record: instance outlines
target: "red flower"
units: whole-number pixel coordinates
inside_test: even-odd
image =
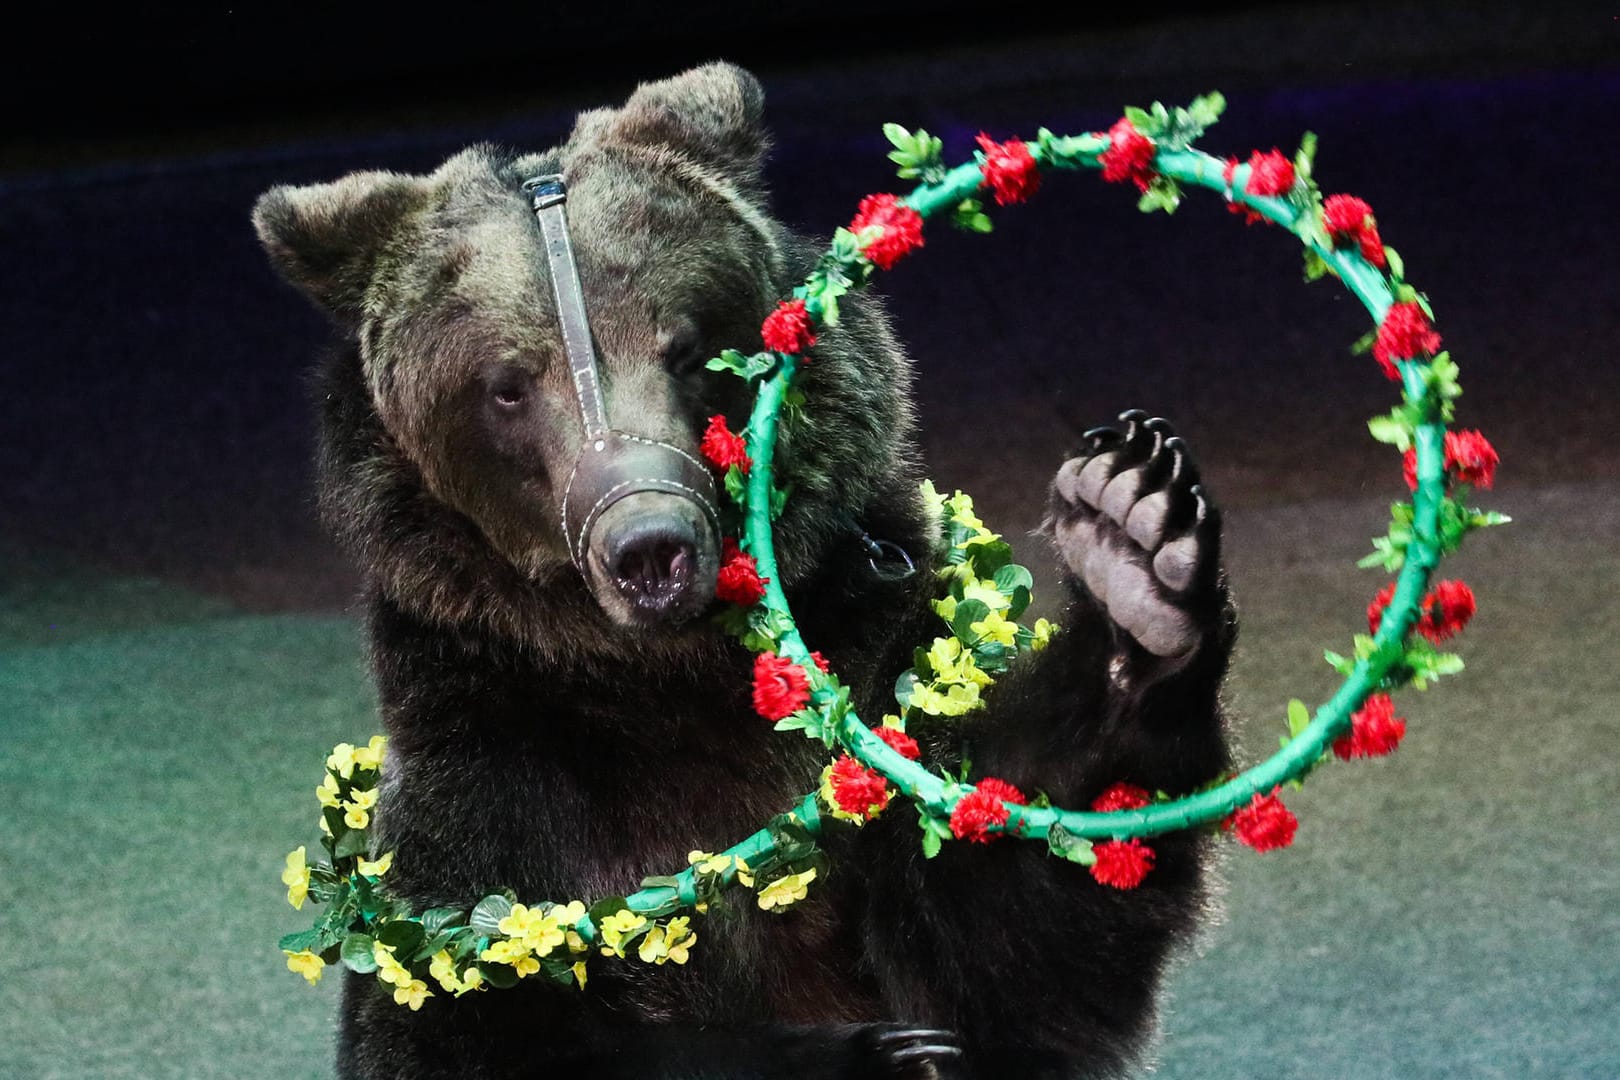
[[[1152,140],[1138,132],[1128,119],[1121,117],[1107,132],[1111,145],[1099,155],[1103,180],[1109,182],[1132,181],[1141,191],[1146,191],[1156,173],[1152,168],[1155,146]]]
[[[902,257],[923,245],[921,215],[891,194],[873,194],[863,199],[849,228],[858,237],[866,230],[875,226],[881,228],[881,232],[863,244],[862,251],[869,260],[881,269],[888,270]]]
[[[1109,812],[1123,810],[1137,809],[1148,805],[1151,800],[1149,793],[1140,787],[1124,782],[1117,782],[1100,794],[1091,804],[1091,810],[1098,812]]]
[[[1462,581],[1439,581],[1423,600],[1416,631],[1435,643],[1443,642],[1461,631],[1476,612],[1476,601],[1470,587]]]
[[[765,584],[768,579],[762,579],[757,572],[756,560],[752,556],[742,553],[735,540],[727,536],[722,543],[722,564],[717,576],[716,595],[720,600],[745,606],[752,606],[765,596]]]
[[[1391,582],[1384,586],[1369,604],[1367,610],[1367,617],[1370,634],[1376,634],[1381,624],[1383,613],[1387,609],[1393,598],[1396,588],[1396,582]]]
[[[1352,195],[1328,195],[1323,204],[1324,223],[1336,248],[1343,242],[1357,243],[1363,259],[1381,270],[1388,266],[1371,207],[1364,201]]]
[[[830,667],[829,663],[823,655],[818,651],[811,651],[809,655],[819,670],[823,673],[827,673]]]
[[[998,205],[1008,205],[1024,201],[1039,189],[1041,179],[1037,164],[1025,142],[1017,140],[997,144],[982,132],[977,137],[977,142],[986,157],[981,169],[984,185],[991,187]]]
[[[1351,715],[1351,731],[1333,742],[1332,751],[1342,759],[1382,756],[1395,751],[1406,730],[1406,720],[1395,716],[1393,702],[1388,694],[1379,693],[1369,696],[1360,710]]]
[[[920,759],[920,749],[918,743],[909,735],[897,728],[883,726],[873,730],[875,735],[903,757],[914,761]]]
[[[1119,889],[1132,889],[1138,886],[1152,867],[1155,855],[1153,851],[1139,839],[1134,838],[1124,841],[1106,841],[1094,845],[1092,850],[1096,860],[1089,869],[1095,880],[1104,885]]]
[[[1478,430],[1459,432],[1447,432],[1444,441],[1444,468],[1449,480],[1484,488],[1492,488],[1499,456],[1487,439]],[[1414,490],[1417,486],[1415,449],[1407,449],[1403,461],[1403,471],[1408,487]]]
[[[833,764],[829,779],[835,805],[842,811],[863,817],[871,817],[886,807],[891,795],[884,777],[845,753]]]
[[[1272,794],[1263,796],[1257,792],[1248,805],[1237,810],[1227,821],[1227,827],[1235,833],[1239,841],[1259,852],[1286,847],[1292,843],[1298,824],[1297,819],[1276,796],[1274,788]]]
[[[1461,581],[1443,581],[1436,584],[1421,602],[1418,620],[1414,628],[1421,635],[1436,643],[1440,643],[1460,632],[1476,612],[1476,601],[1471,588]],[[1395,583],[1391,582],[1382,589],[1367,609],[1370,632],[1377,633],[1384,612],[1394,596]]]
[[[985,777],[978,781],[975,788],[960,799],[951,813],[950,828],[957,838],[987,843],[996,837],[991,830],[1005,824],[1010,814],[1003,802],[1008,801],[1021,805],[1028,801],[1015,787],[994,777]]]
[[[809,702],[810,692],[807,675],[799,665],[784,657],[768,652],[757,655],[754,666],[753,705],[759,714],[772,721],[781,720],[802,708]]]
[[[766,318],[761,329],[762,341],[767,348],[780,353],[796,354],[803,353],[815,344],[816,339],[813,333],[813,323],[802,298],[779,302],[778,307]]]
[[[1275,148],[1269,152],[1263,153],[1257,150],[1252,153],[1249,161],[1250,173],[1244,187],[1246,193],[1259,196],[1283,196],[1291,190],[1295,182],[1295,171],[1292,162]]]
[[[1405,301],[1392,304],[1379,327],[1373,350],[1374,357],[1391,380],[1399,381],[1399,373],[1394,362],[1431,355],[1440,347],[1441,337],[1433,328],[1421,306],[1416,301]]]
[[[1446,433],[1445,452],[1446,470],[1457,482],[1483,488],[1491,488],[1494,483],[1494,477],[1500,456],[1483,434],[1477,430]]]
[[[702,454],[723,471],[734,465],[739,466],[742,473],[747,474],[752,463],[746,452],[746,444],[742,437],[731,432],[723,415],[716,415],[709,418],[708,426],[701,439],[700,448]]]

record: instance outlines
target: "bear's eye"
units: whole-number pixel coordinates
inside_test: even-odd
[[[695,323],[688,318],[681,318],[659,332],[658,347],[667,370],[676,375],[684,375],[698,367],[707,358],[702,355],[702,337]]]
[[[506,412],[516,411],[524,405],[531,391],[529,375],[521,370],[510,368],[502,368],[493,373],[489,378],[487,384],[490,399],[499,411]]]

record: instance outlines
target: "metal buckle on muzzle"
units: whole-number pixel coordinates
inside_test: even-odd
[[[662,441],[609,428],[582,286],[573,254],[565,211],[567,188],[561,175],[545,175],[524,181],[523,189],[532,195],[532,206],[543,234],[561,329],[585,436],[563,494],[562,527],[574,564],[588,576],[586,560],[591,530],[610,507],[628,496],[643,492],[662,492],[683,497],[700,506],[713,532],[718,535],[717,491],[711,471],[692,454]]]

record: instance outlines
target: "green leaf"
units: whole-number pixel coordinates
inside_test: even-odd
[[[364,829],[348,829],[337,838],[333,851],[334,858],[344,858],[363,855],[368,853],[368,832]]]
[[[366,974],[376,971],[378,966],[373,949],[373,939],[367,935],[355,933],[346,937],[341,946],[341,961],[347,968],[360,974]]]
[[[1187,108],[1188,114],[1202,131],[1215,124],[1223,113],[1227,102],[1224,97],[1218,90],[1194,98]],[[1310,140],[1314,151],[1315,136],[1307,132],[1305,138]]]
[[[909,709],[913,691],[920,681],[917,672],[908,669],[898,677],[895,684],[894,695],[897,703],[902,713]]]
[[[1401,410],[1397,409],[1392,414],[1371,418],[1367,423],[1368,430],[1374,440],[1391,445],[1403,453],[1412,446],[1414,431],[1413,427]]]
[[[678,877],[667,875],[645,877],[641,881],[639,887],[643,889],[666,888],[679,889],[679,883]]]
[[[1096,860],[1091,842],[1070,832],[1055,822],[1048,831],[1047,838],[1051,853],[1072,862],[1085,866],[1092,866]]]
[[[437,933],[442,930],[460,924],[464,917],[463,909],[445,907],[435,907],[422,912],[421,921],[425,931],[429,933]]]
[[[423,942],[426,936],[421,924],[413,920],[398,920],[386,924],[375,937],[377,941],[394,949],[396,953],[402,960],[407,959]]]
[[[295,953],[306,951],[314,951],[319,944],[321,936],[317,928],[312,928],[307,930],[288,934],[279,939],[278,944],[279,948]]]
[[[515,986],[520,979],[512,966],[500,963],[480,961],[475,965],[481,973],[488,984],[498,989],[506,989]]]
[[[1387,261],[1389,269],[1389,274],[1392,280],[1400,284],[1404,279],[1404,262],[1394,248],[1387,246],[1383,246],[1383,253]]]
[[[1326,260],[1313,248],[1307,246],[1304,250],[1304,266],[1303,275],[1305,281],[1310,282],[1318,280],[1333,272]]]
[[[1309,710],[1300,699],[1292,699],[1288,702],[1287,709],[1288,730],[1291,736],[1298,737],[1308,726],[1310,722]]]
[[[1369,353],[1376,341],[1378,331],[1376,327],[1356,340],[1350,347],[1351,355],[1361,355]]]
[[[1294,163],[1296,173],[1301,179],[1309,180],[1313,171],[1318,142],[1317,137],[1314,132],[1306,131],[1303,135],[1298,149],[1295,154]]]
[[[715,371],[728,371],[746,380],[750,380],[767,373],[775,368],[777,361],[776,355],[768,350],[745,356],[735,349],[724,349],[719,356],[708,360],[705,365],[707,369]]]
[[[777,721],[773,729],[780,732],[799,730],[808,738],[821,741],[830,748],[833,743],[832,726],[818,709],[805,707]]]
[[[468,925],[479,934],[487,936],[498,936],[502,933],[499,928],[500,921],[511,915],[513,903],[508,896],[501,894],[491,894],[479,901],[470,914]]]
[[[790,484],[785,487],[772,486],[769,497],[769,516],[773,522],[781,516],[792,491],[792,485]]]
[[[1489,527],[1511,523],[1512,518],[1499,512],[1474,510],[1470,512],[1469,523],[1471,527]]]
[[[746,481],[742,473],[740,465],[734,464],[728,467],[723,479],[723,485],[729,497],[739,506],[746,504]]]
[[[1126,106],[1123,110],[1123,115],[1139,133],[1150,136],[1160,131],[1160,126],[1148,111],[1136,106]]]
[[[1168,214],[1173,213],[1179,205],[1181,198],[1181,189],[1176,181],[1162,174],[1156,174],[1150,182],[1147,190],[1143,192],[1138,201],[1138,210],[1147,214],[1161,209]]]
[[[1324,650],[1324,660],[1341,675],[1348,676],[1353,672],[1355,665],[1354,661],[1330,650]]]
[[[984,602],[976,600],[965,600],[958,603],[951,624],[953,634],[964,642],[972,642],[977,636],[971,629],[971,624],[985,619],[991,609]]]
[[[1020,588],[1028,590],[1033,588],[1034,583],[1032,575],[1025,567],[1015,564],[1007,564],[994,572],[993,581],[997,589],[1004,595],[1010,597]]]

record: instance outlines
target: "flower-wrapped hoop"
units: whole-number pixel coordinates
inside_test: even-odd
[[[822,787],[731,849],[692,853],[689,866],[624,897],[523,906],[509,893],[488,895],[473,908],[412,912],[386,890],[387,855],[368,861],[368,813],[384,763],[379,743],[330,758],[321,796],[328,865],[308,867],[300,847],[283,876],[296,907],[308,893],[330,906],[313,929],[282,939],[290,968],[314,982],[327,962],[379,973],[402,1005],[419,1009],[431,978],[449,994],[509,985],[535,972],[583,988],[588,958],[597,953],[680,964],[697,938],[684,911],[704,912],[730,885],[754,886],[760,907],[778,912],[803,896],[818,874],[816,842],[827,815],[859,823],[890,804],[889,783],[918,807],[924,853],[933,856],[945,839],[1045,839],[1054,855],[1085,865],[1105,887],[1134,888],[1153,867],[1148,838],[1175,830],[1222,825],[1258,851],[1288,846],[1298,824],[1276,794],[1334,756],[1346,759],[1388,754],[1406,731],[1388,692],[1461,670],[1461,659],[1436,649],[1472,616],[1475,598],[1462,582],[1432,582],[1437,567],[1470,530],[1508,519],[1463,506],[1470,486],[1491,486],[1497,454],[1478,432],[1447,432],[1459,388],[1456,365],[1441,351],[1427,299],[1407,282],[1400,255],[1383,243],[1370,207],[1354,195],[1323,195],[1311,176],[1316,142],[1308,133],[1295,155],[1255,151],[1246,162],[1213,157],[1191,146],[1225,106],[1217,94],[1180,108],[1130,109],[1108,132],[999,143],[981,135],[975,160],[947,169],[936,137],[886,126],[901,177],[923,181],[908,196],[870,195],[809,276],[763,323],[759,353],[727,351],[707,365],[760,383],[751,415],[740,436],[715,416],[701,446],[741,512],[741,536],[726,541],[719,597],[729,605],[721,623],[758,653],[754,704],[777,728],[817,738],[843,755],[823,772]],[[1101,169],[1105,181],[1135,186],[1143,211],[1175,211],[1186,185],[1219,192],[1234,212],[1293,232],[1305,247],[1305,278],[1337,277],[1366,308],[1376,327],[1358,344],[1401,389],[1400,404],[1368,424],[1373,437],[1402,451],[1412,501],[1393,504],[1391,525],[1361,564],[1398,572],[1368,608],[1369,626],[1348,655],[1325,653],[1344,681],[1314,712],[1291,700],[1281,750],[1263,762],[1181,797],[1154,796],[1121,781],[1085,810],[1032,803],[1003,780],[943,776],[924,766],[903,726],[908,706],[949,715],[976,706],[979,691],[1023,649],[1042,646],[1050,628],[1016,626],[1028,600],[1029,577],[961,497],[935,499],[945,513],[951,589],[935,606],[950,629],[925,662],[960,675],[947,695],[921,666],[898,683],[899,714],[875,731],[855,715],[848,690],[801,638],[779,579],[772,526],[788,495],[774,483],[777,432],[787,410],[810,407],[794,383],[819,330],[838,322],[838,300],[923,245],[923,221],[944,214],[971,231],[990,231],[983,195],[1002,205],[1024,201],[1040,188],[1043,170]]]

